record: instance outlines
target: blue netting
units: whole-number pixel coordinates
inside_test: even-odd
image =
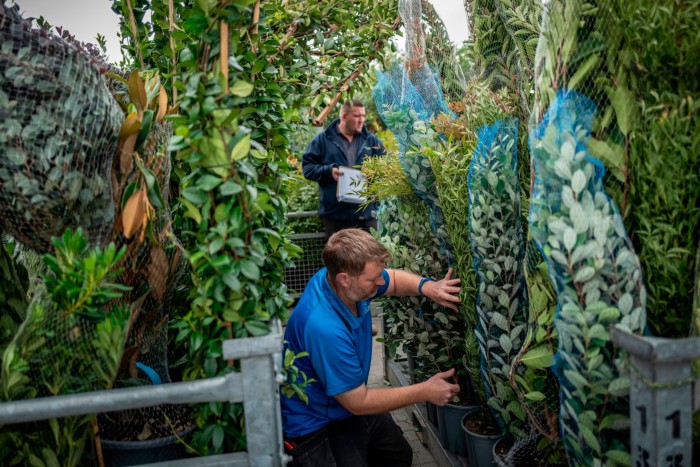
[[[642,334],[646,324],[646,293],[642,280],[640,264],[624,226],[617,206],[605,192],[602,180],[604,173],[603,165],[589,154],[587,146],[597,107],[591,100],[577,92],[560,90],[542,120],[530,131],[530,148],[535,164],[536,176],[530,208],[531,233],[546,258],[550,276],[557,291],[558,309],[554,320],[560,341],[553,368],[561,384],[560,403],[560,423],[563,440],[571,465],[605,464],[610,451],[629,452],[628,436],[619,430],[627,430],[629,410],[628,403],[629,380],[619,374],[615,350],[608,336],[609,325],[617,324],[631,332]]]
[[[478,140],[469,169],[469,234],[474,268],[479,279],[477,303],[478,320],[475,331],[481,354],[481,376],[489,398],[488,403],[501,426],[518,435],[525,435],[523,422],[507,403],[516,399],[510,380],[510,373],[527,333],[528,315],[528,299],[524,265],[526,245],[523,239],[521,220],[521,208],[517,162],[518,119],[508,118],[482,128],[478,133]]]
[[[387,127],[394,135],[399,145],[399,160],[417,195],[427,206],[432,229],[439,242],[441,250],[451,264],[453,262],[454,251],[439,201],[435,179],[429,160],[419,149],[431,146],[439,135],[429,130],[428,121],[439,112],[449,112],[446,105],[438,80],[428,67],[424,66],[417,70],[409,77],[407,72],[400,66],[396,66],[384,72],[377,72],[377,83],[373,89],[373,96],[378,110]]]

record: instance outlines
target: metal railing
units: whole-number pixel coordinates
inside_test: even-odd
[[[290,460],[283,450],[282,429],[278,386],[283,379],[281,372],[282,331],[280,323],[276,320],[273,333],[267,336],[223,341],[223,358],[241,360],[241,372],[195,381],[97,391],[85,393],[0,403],[0,425],[19,423],[129,409],[144,408],[166,403],[243,402],[247,443],[247,452],[242,452],[149,464],[156,466],[169,465],[186,467],[223,466],[280,467]]]

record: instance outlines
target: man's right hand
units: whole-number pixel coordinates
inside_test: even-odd
[[[460,389],[459,385],[447,382],[446,379],[454,376],[455,371],[454,368],[447,371],[439,373],[434,375],[422,384],[426,384],[426,400],[436,405],[442,406],[449,402],[454,396],[458,394]]]
[[[337,182],[339,178],[339,176],[343,174],[343,172],[337,167],[333,167],[332,170],[332,176],[335,182]]]

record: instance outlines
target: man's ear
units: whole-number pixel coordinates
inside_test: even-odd
[[[343,287],[348,287],[349,285],[349,275],[344,272],[340,272],[342,273],[338,273],[335,277],[335,283]]]

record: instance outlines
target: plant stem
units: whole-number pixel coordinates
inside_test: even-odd
[[[129,19],[134,41],[135,51],[139,61],[140,68],[144,69],[145,66],[140,48],[140,43],[138,37],[138,29],[135,17],[131,3],[131,0],[126,0],[129,13]]]

